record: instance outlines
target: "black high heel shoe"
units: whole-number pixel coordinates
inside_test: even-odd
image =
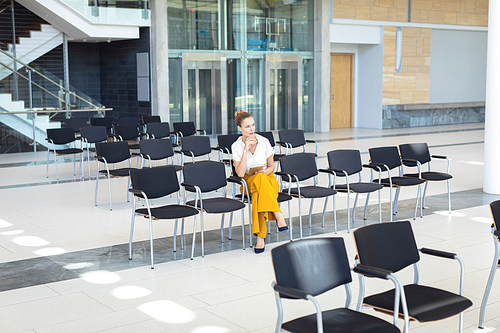
[[[258,248],[254,247],[254,250],[255,254],[259,254],[264,252],[265,250],[265,244],[263,248]]]
[[[280,232],[285,231],[289,229],[288,226],[289,225],[282,226],[284,227],[279,227],[277,223],[277,222],[276,220],[276,224],[278,227],[278,231]]]

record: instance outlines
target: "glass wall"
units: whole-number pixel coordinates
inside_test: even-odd
[[[313,0],[284,1],[266,0],[168,0],[168,32],[170,87],[170,105],[171,121],[194,121],[195,115],[183,113],[182,97],[196,87],[190,87],[187,92],[182,92],[181,60],[182,54],[197,52],[206,52],[220,53],[226,64],[227,89],[225,98],[227,105],[227,133],[236,133],[237,129],[234,123],[234,112],[242,108],[255,116],[257,130],[261,131],[300,126],[307,131],[313,131],[314,118],[312,77],[313,73]],[[285,70],[275,71],[270,75],[279,76],[278,83],[271,83],[278,88],[269,93],[266,69],[266,55],[277,53],[302,55],[300,87],[288,87],[287,82],[292,72]],[[284,109],[303,110],[300,114],[295,113],[295,117],[302,117],[301,121],[287,121],[282,117],[290,111]],[[300,100],[290,102],[287,89],[301,90]],[[266,107],[266,99],[273,98],[270,94],[275,94],[278,98],[278,103],[272,104],[272,110]],[[208,76],[204,84],[211,84]],[[211,94],[216,93],[220,90],[212,89]],[[276,121],[274,113],[279,116]],[[187,99],[191,103],[198,102]]]

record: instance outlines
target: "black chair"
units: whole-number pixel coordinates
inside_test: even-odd
[[[210,147],[210,138],[207,136],[192,136],[190,137],[181,137],[181,149],[179,153],[181,153],[181,165],[185,165],[185,156],[188,156],[192,158],[192,163],[194,163],[196,158],[201,157],[205,158],[207,157],[210,161],[210,153],[214,150],[218,149]]]
[[[282,190],[282,192],[298,198],[299,204],[300,238],[302,239],[302,225],[301,202],[301,198],[306,198],[311,199],[309,214],[309,227],[311,227],[311,222],[314,199],[319,198],[325,198],[325,201],[322,218],[322,225],[324,228],[324,222],[328,197],[335,195],[337,191],[328,187],[317,186],[317,182],[318,170],[316,164],[316,154],[310,153],[300,153],[296,154],[284,156],[280,159],[281,171],[275,173],[281,176],[282,180],[288,182],[288,188]],[[314,178],[314,185],[310,186],[304,186],[299,183],[312,178]],[[334,197],[333,210],[335,224],[336,222],[335,199]],[[296,187],[292,188],[292,184],[296,184]]]
[[[273,285],[278,311],[278,318],[275,332],[279,333],[283,329],[289,332],[326,332],[345,333],[349,332],[356,333],[399,333],[400,331],[397,327],[383,320],[348,308],[350,303],[350,284],[352,277],[343,238],[315,238],[288,243],[271,250],[272,259],[276,281]],[[297,300],[304,300],[311,301],[315,307],[316,313],[291,320],[283,323],[283,313],[282,298]],[[314,297],[342,285],[346,288],[346,300],[345,307],[323,311]],[[391,278],[368,267],[361,266],[356,269],[360,272],[384,279]]]
[[[110,210],[112,210],[111,185],[110,177],[128,177],[127,189],[129,188],[130,179],[129,174],[130,170],[132,170],[130,161],[131,155],[129,151],[128,143],[125,141],[118,141],[116,142],[106,142],[96,143],[96,151],[97,171],[96,178],[95,201],[95,206],[97,206],[97,195],[99,179],[99,175],[104,175],[108,180],[109,197],[110,205]],[[110,168],[110,164],[120,163],[118,162],[125,162],[125,167],[121,168]],[[105,168],[101,170],[99,168],[99,163],[103,163]],[[129,201],[129,194],[127,190],[127,202]],[[128,168],[126,163],[128,160]]]
[[[231,145],[241,136],[238,134],[231,134],[227,135],[217,135],[217,146],[216,148],[219,152],[219,161],[221,161],[232,169],[233,162],[232,157],[232,150]],[[226,154],[228,158],[224,158],[224,154]]]
[[[73,118],[69,118],[64,120],[64,128],[71,128],[74,130],[75,134],[80,134],[80,128],[88,126],[88,118],[75,117]]]
[[[272,132],[268,131],[264,132],[255,132],[258,134],[268,139],[272,147],[275,148],[276,143],[275,142],[274,137]],[[280,154],[275,153],[273,158],[275,162],[279,162],[279,159],[283,156],[285,156],[285,154],[281,154],[281,145],[280,147]]]
[[[102,126],[106,127],[107,133],[108,135],[112,134],[113,118],[109,117],[105,117],[101,118],[100,117],[98,118],[90,118],[90,125],[93,126]]]
[[[200,200],[197,204],[195,200],[186,201],[186,205],[198,208],[201,212],[201,233],[202,257],[204,257],[204,212],[211,214],[222,214],[221,221],[221,234],[224,226],[224,217],[226,213],[230,213],[232,218],[232,213],[241,209],[242,229],[242,235],[243,249],[245,249],[244,216],[244,212],[245,204],[241,201],[225,197],[227,193],[226,189],[227,181],[232,182],[236,181],[230,178],[226,180],[225,167],[223,163],[212,161],[201,161],[194,163],[186,164],[183,168],[183,177],[184,181],[182,184],[187,192],[195,193]],[[206,198],[202,198],[202,194],[217,191],[222,190],[222,197],[219,196]],[[195,240],[193,236],[192,250],[191,259],[194,255]]]
[[[141,158],[141,168],[143,168],[145,159],[148,161],[148,166],[152,168],[152,161],[154,161],[156,167],[156,161],[165,159],[168,165],[168,158],[171,158],[173,164],[173,157],[174,153],[172,143],[170,140],[154,139],[148,140],[143,140],[139,142],[140,149],[140,153],[138,154]],[[176,165],[172,166],[177,170],[175,171],[180,171],[183,167]]]
[[[91,145],[100,142],[108,141],[107,140],[108,137],[106,127],[102,126],[87,126],[80,129],[82,143],[85,143],[85,149],[87,152],[87,160],[89,175],[90,180],[90,152],[95,153],[95,147],[91,147]]]
[[[372,181],[380,184],[385,187],[389,187],[390,193],[390,221],[393,222],[393,215],[397,214],[397,209],[399,194],[401,187],[418,186],[414,214],[413,219],[415,219],[419,200],[420,198],[420,217],[422,217],[421,184],[426,181],[418,177],[409,177],[403,176],[403,172],[402,161],[399,154],[398,148],[395,146],[389,146],[387,147],[369,148],[370,160],[370,164],[368,166],[379,173],[379,179],[374,180]],[[396,169],[399,171],[398,176],[391,176],[391,170]],[[392,192],[392,188],[396,188],[396,192],[393,206]],[[387,171],[388,178],[382,178],[382,173]]]
[[[277,143],[286,148],[286,154],[293,154],[293,148],[303,147],[301,148],[305,154],[306,150],[305,149],[306,143],[315,143],[315,154],[317,157],[317,145],[316,141],[312,140],[305,140],[304,130],[294,129],[287,129],[278,131],[279,139]]]
[[[394,299],[395,289],[364,297],[364,279],[360,278],[360,297],[358,303],[358,310],[361,306],[361,299],[365,297],[362,303],[386,313],[393,313],[395,309],[401,314],[408,314],[409,318],[422,322],[428,322],[440,320],[460,314],[459,332],[462,332],[463,318],[463,311],[471,306],[472,302],[463,296],[463,282],[464,268],[463,263],[457,254],[425,248],[418,249],[415,240],[410,221],[376,224],[361,227],[353,232],[359,263],[384,271],[390,276],[404,268],[414,265],[414,283],[403,286],[400,284],[401,306],[395,307]],[[448,259],[456,259],[460,265],[460,279],[459,294],[431,287],[418,284],[419,280],[418,262],[420,258],[420,253]],[[409,320],[405,319],[405,332],[409,331]]]
[[[143,124],[156,123],[161,123],[161,119],[160,116],[156,115],[148,115],[146,116],[142,116],[142,122]]]
[[[484,329],[484,319],[486,307],[488,299],[492,286],[496,270],[499,266],[500,250],[500,200],[490,203],[490,207],[493,218],[492,230],[494,246],[494,257],[488,280],[487,282],[480,309],[479,322],[479,328]]]
[[[57,129],[47,129],[46,133],[47,133],[48,148],[47,153],[47,165],[46,176],[48,179],[49,163],[49,158],[51,150],[54,154],[54,161],[56,169],[56,179],[59,180],[58,173],[57,156],[73,155],[73,166],[74,176],[76,176],[75,164],[76,162],[74,155],[80,154],[80,175],[82,178],[82,168],[83,150],[75,147],[75,143],[76,139],[75,134],[73,128],[61,128]],[[56,148],[56,145],[63,145],[65,146],[73,142],[73,148]]]
[[[196,129],[195,126],[194,122],[174,122],[176,123],[172,123],[177,140],[179,142],[180,138],[189,136],[196,135],[199,133],[205,136],[206,136],[206,130]]]
[[[148,139],[159,139],[168,138],[170,139],[171,132],[170,131],[170,127],[168,122],[164,123],[156,122],[151,122],[146,124],[146,132]]]
[[[131,223],[131,227],[129,245],[129,259],[132,260],[132,246],[135,217],[139,215],[149,219],[151,263],[151,268],[154,269],[153,248],[153,220],[175,220],[174,228],[173,247],[174,253],[176,250],[176,239],[178,219],[182,219],[184,225],[184,219],[194,215],[194,222],[193,237],[196,230],[196,215],[200,212],[195,208],[178,204],[172,204],[154,207],[151,207],[149,200],[165,197],[173,193],[177,193],[177,201],[179,204],[179,186],[175,168],[171,166],[160,166],[162,167],[130,170],[131,189],[128,190],[135,195],[133,196],[144,200],[146,204],[146,208],[136,208],[136,200],[133,200],[133,215]],[[197,202],[198,198],[194,200]]]
[[[422,204],[424,210],[425,208],[425,199],[428,182],[433,181],[447,181],[448,203],[448,209],[451,213],[451,204],[450,185],[449,180],[453,177],[449,173],[450,165],[450,161],[447,156],[437,155],[430,155],[427,143],[414,143],[412,144],[405,144],[399,145],[400,154],[404,165],[410,167],[417,167],[421,170],[421,166],[427,163],[428,165],[428,171],[421,171],[418,173],[404,173],[404,176],[417,178],[418,176],[426,181],[423,193]],[[447,169],[446,173],[441,172],[431,171],[431,159],[447,160]]]
[[[141,134],[139,130],[138,125],[130,124],[126,124],[122,125],[113,125],[113,132],[116,139],[122,141],[127,141],[129,144],[129,149],[136,150],[140,148],[138,142],[137,142],[141,136]]]
[[[348,232],[350,232],[350,194],[351,192],[356,194],[352,213],[352,222],[354,225],[355,219],[355,211],[359,193],[367,193],[364,212],[364,218],[366,221],[367,209],[370,193],[378,191],[379,215],[379,222],[382,223],[381,210],[381,204],[380,189],[384,188],[379,184],[373,183],[373,170],[370,182],[362,182],[361,172],[363,168],[360,151],[358,150],[335,150],[327,153],[327,157],[329,166],[327,170],[329,173],[329,187],[330,187],[339,192],[347,193],[347,222]],[[349,182],[349,177],[358,174],[358,182]],[[337,184],[336,179],[338,177],[345,178],[345,184]],[[334,180],[332,186],[331,176],[333,175]],[[337,232],[337,227],[335,224],[335,232]]]

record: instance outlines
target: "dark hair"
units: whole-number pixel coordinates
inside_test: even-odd
[[[238,110],[235,114],[236,122],[237,126],[241,126],[241,125],[243,121],[244,120],[251,117],[253,118],[253,117],[250,113],[246,112],[243,110]]]

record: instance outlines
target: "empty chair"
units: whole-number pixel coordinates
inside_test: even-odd
[[[49,162],[49,158],[51,150],[54,154],[54,161],[56,169],[56,179],[59,179],[58,174],[57,156],[73,155],[73,167],[74,175],[76,175],[75,164],[76,161],[74,155],[80,154],[80,176],[82,176],[82,166],[83,150],[75,147],[75,143],[76,139],[75,134],[73,128],[61,128],[59,129],[47,129],[47,138],[48,143],[47,158],[47,166],[46,177],[48,178]],[[56,145],[67,145],[71,143],[73,143],[73,148],[56,148]]]
[[[305,147],[307,143],[315,143],[315,153],[317,156],[317,145],[316,141],[312,140],[305,140],[304,130],[294,129],[287,129],[278,131],[279,139],[277,143],[286,148],[286,154],[292,154],[294,148],[302,147],[302,152],[306,152]]]
[[[160,166],[162,167],[130,170],[131,188],[129,191],[135,195],[133,196],[144,200],[146,207],[140,208],[136,208],[136,200],[133,200],[133,213],[131,225],[129,244],[129,259],[132,260],[133,251],[132,246],[135,218],[138,215],[143,216],[149,220],[150,243],[151,268],[154,269],[153,248],[153,220],[175,220],[174,229],[173,245],[174,253],[176,250],[176,239],[178,219],[182,219],[183,223],[185,218],[194,216],[194,222],[193,237],[196,230],[196,215],[200,212],[195,208],[178,204],[173,204],[151,207],[150,200],[164,197],[177,192],[177,202],[179,202],[179,186],[175,168],[172,166]],[[194,199],[197,203],[198,198]]]
[[[230,134],[228,135],[217,135],[217,146],[216,148],[219,152],[219,160],[226,164],[227,166],[228,164],[232,170],[232,156],[231,158],[232,152],[231,148],[232,144],[241,136],[238,134]],[[224,154],[227,155],[227,158],[224,158]]]
[[[102,126],[106,127],[107,133],[109,136],[112,132],[113,120],[113,118],[109,117],[102,117],[104,118],[99,117],[97,118],[90,118],[90,125],[93,126]]]
[[[220,162],[210,161],[199,161],[201,162],[186,164],[183,168],[183,177],[184,181],[182,184],[187,192],[195,193],[200,200],[196,205],[196,200],[187,201],[186,204],[197,208],[201,211],[201,233],[202,257],[204,257],[204,213],[213,214],[222,214],[221,221],[221,232],[224,226],[224,216],[227,212],[231,214],[236,211],[241,210],[242,230],[242,235],[243,249],[245,249],[244,216],[244,212],[245,204],[241,201],[226,197],[226,189],[227,183],[224,164]],[[222,196],[213,196],[205,198],[201,197],[203,193],[214,193],[215,191],[222,192]],[[191,259],[194,255],[195,240],[193,236],[192,250]]]
[[[394,303],[394,294],[399,294],[395,289],[364,297],[364,282],[360,277],[360,298],[358,302],[358,310],[361,306],[361,302],[366,305],[390,314],[397,308],[400,315],[404,315],[420,322],[428,322],[440,320],[459,314],[459,332],[462,332],[463,318],[463,311],[471,306],[472,302],[463,296],[463,282],[464,268],[463,263],[456,254],[427,248],[418,249],[415,240],[410,221],[404,221],[391,223],[375,224],[361,227],[353,232],[358,258],[360,264],[370,266],[376,269],[384,270],[389,276],[409,266],[414,266],[414,282],[404,286],[400,285],[401,307]],[[460,282],[458,294],[443,290],[419,284],[419,278],[418,263],[420,259],[419,253],[447,259],[453,259],[458,261],[460,265]],[[409,322],[406,317],[404,333],[409,331]]]
[[[116,142],[106,142],[96,143],[96,151],[97,171],[96,178],[95,201],[95,206],[97,206],[97,195],[99,180],[99,175],[104,175],[108,180],[109,198],[110,210],[112,210],[111,186],[110,177],[128,177],[127,189],[128,189],[130,181],[129,175],[130,169],[132,171],[130,159],[131,155],[129,151],[128,143],[124,141],[118,141]],[[122,168],[112,168],[111,165],[119,162],[124,162],[125,166]],[[103,163],[105,169],[99,170],[99,163]],[[127,202],[129,201],[129,196],[127,190]],[[127,160],[128,162],[128,168],[127,165]]]
[[[424,179],[426,182],[424,188],[422,202],[423,209],[425,209],[425,198],[428,182],[433,181],[447,181],[448,201],[448,209],[451,213],[451,205],[450,186],[449,181],[453,176],[449,174],[450,162],[447,156],[437,155],[430,155],[427,143],[413,143],[411,144],[403,144],[399,146],[401,157],[405,166],[412,167],[418,167],[421,171],[418,173],[404,173],[404,176]],[[447,160],[447,166],[446,173],[434,171],[431,170],[431,159]],[[426,171],[421,170],[421,167],[427,163],[429,169]]]
[[[82,127],[80,130],[81,135],[82,143],[85,143],[85,149],[87,152],[87,160],[89,175],[90,180],[90,152],[95,153],[95,146],[91,148],[91,145],[100,142],[108,141],[107,140],[108,137],[106,127],[102,126],[88,126],[86,127]]]
[[[144,161],[147,160],[148,162],[148,166],[152,168],[152,161],[154,161],[156,167],[156,161],[165,159],[168,165],[168,158],[171,158],[173,164],[173,157],[174,153],[171,140],[153,139],[149,140],[143,140],[139,142],[140,149],[140,153],[138,154],[141,158],[141,169],[144,165]],[[177,165],[172,165],[177,171],[181,171],[182,167]]]
[[[272,147],[274,148],[276,144],[274,138],[273,133],[269,131],[265,131],[267,132],[256,132],[256,133],[265,137],[268,139]],[[274,154],[274,156],[273,158],[275,162],[278,162],[281,157],[284,156],[285,156],[285,154],[281,154],[281,145],[280,148],[280,154]]]
[[[479,322],[479,328],[484,328],[484,319],[486,307],[488,299],[492,286],[497,267],[499,267],[500,249],[500,200],[490,203],[490,207],[494,222],[492,226],[492,230],[494,247],[494,257],[488,280],[486,286],[481,305],[480,309]]]
[[[324,222],[328,198],[329,197],[334,195],[338,192],[332,188],[319,186],[317,184],[318,170],[316,164],[316,154],[308,153],[300,153],[298,154],[283,156],[280,160],[281,172],[276,172],[276,174],[281,176],[283,180],[288,182],[288,188],[282,190],[282,192],[298,198],[299,204],[300,238],[302,239],[302,225],[301,202],[301,198],[311,199],[309,214],[309,227],[311,227],[311,222],[314,199],[319,198],[325,198],[325,201],[322,218],[322,226],[324,226]],[[314,185],[305,186],[299,183],[310,179],[314,178]],[[334,220],[336,224],[335,204],[335,200],[334,203]],[[292,184],[296,184],[296,187],[292,188]]]
[[[139,145],[137,142],[141,135],[138,128],[138,125],[130,124],[123,125],[113,125],[113,131],[115,138],[121,141],[127,141],[129,145],[129,149],[136,150],[134,149],[139,149]]]
[[[316,238],[293,242],[274,248],[271,252],[276,282],[272,283],[278,310],[278,316],[275,332],[279,333],[283,329],[289,332],[326,332],[345,333],[349,332],[360,333],[396,333],[400,331],[397,327],[381,319],[356,311],[349,309],[351,296],[350,291],[351,273],[343,238]],[[283,310],[281,298],[311,301],[316,309],[316,313],[297,318],[283,323]],[[315,297],[339,286],[344,286],[346,291],[346,301],[344,307],[323,311]],[[389,279],[391,278],[372,269],[360,265],[356,271],[378,278]],[[304,312],[310,313],[311,305]],[[394,321],[398,320],[395,315]]]
[[[170,138],[171,133],[170,131],[170,127],[168,122],[164,123],[156,122],[151,122],[146,125],[146,131],[147,137],[151,139],[155,139]]]
[[[382,223],[381,210],[381,205],[380,190],[383,186],[373,182],[373,171],[372,173],[371,182],[362,182],[361,172],[363,168],[360,151],[358,150],[335,150],[327,153],[329,167],[327,170],[329,173],[329,184],[335,191],[347,193],[347,221],[348,233],[350,230],[350,194],[351,192],[356,194],[352,213],[352,223],[355,223],[355,211],[359,193],[367,193],[364,212],[364,219],[366,219],[368,202],[370,193],[378,191],[379,215],[379,222]],[[358,182],[349,182],[349,177],[358,174]],[[339,185],[336,180],[338,176],[345,180],[345,183]],[[333,186],[331,183],[331,178],[332,174],[334,179]],[[336,224],[335,226],[335,232],[337,232]]]
[[[192,158],[192,163],[196,162],[195,161],[195,157],[207,157],[210,161],[210,153],[214,150],[218,150],[214,148],[211,148],[210,144],[210,140],[208,136],[193,136],[189,137],[181,137],[181,148],[180,152],[182,155],[182,165],[186,164],[185,163],[185,156],[188,156]]]
[[[88,126],[88,119],[86,118],[75,117],[73,118],[69,118],[64,120],[64,128],[71,128],[74,130],[75,134],[79,134],[82,127],[84,127]]]
[[[391,212],[390,216],[390,220],[392,223],[393,217],[397,212],[398,198],[401,187],[418,186],[414,214],[414,220],[416,217],[418,203],[421,198],[421,184],[426,181],[418,177],[409,177],[403,176],[402,163],[397,146],[389,146],[387,147],[369,148],[370,159],[370,163],[368,166],[379,173],[379,179],[373,180],[385,187],[389,187],[390,205]],[[398,176],[391,176],[391,170],[396,169],[398,170]],[[392,188],[396,188],[396,192],[393,206]],[[387,178],[382,178],[382,173],[387,171]],[[422,201],[420,204],[420,217],[422,217]]]
[[[172,123],[174,129],[175,135],[176,135],[178,140],[182,137],[185,137],[195,135],[199,133],[205,136],[207,131],[199,129],[196,129],[195,126],[194,122],[175,122],[177,123]]]
[[[160,116],[156,115],[144,115],[146,116],[142,116],[142,122],[143,124],[156,123],[161,123],[161,119]]]

